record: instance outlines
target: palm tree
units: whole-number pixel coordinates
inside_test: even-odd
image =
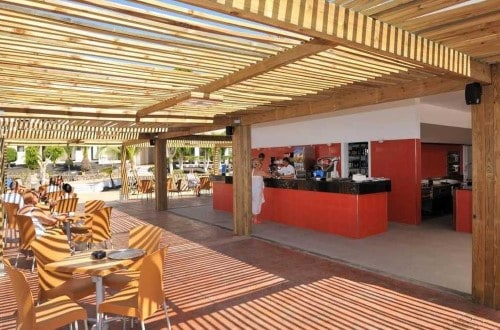
[[[81,168],[82,172],[89,171],[91,168],[91,163],[89,157],[88,148],[86,145],[83,149],[83,158],[81,164]]]
[[[114,181],[112,177],[113,169],[112,167],[105,167],[107,168],[103,168],[99,171],[108,175],[109,175],[110,180],[112,188],[113,189],[117,188],[116,187]]]
[[[46,179],[47,167],[50,162],[51,164],[51,160],[48,157],[44,159],[42,155],[43,155],[43,147],[41,146],[39,146],[39,153],[37,157],[37,161],[39,165],[39,173],[40,181],[43,185],[45,183]]]
[[[175,157],[177,152],[177,148],[175,147],[168,147],[166,151],[167,155],[166,155],[168,160],[169,166],[169,173],[173,174],[174,168],[174,157]]]
[[[99,152],[105,154],[112,159],[121,159],[122,155],[122,147],[114,146],[107,146],[102,148]],[[132,169],[135,170],[135,156],[139,153],[141,149],[139,147],[133,146],[126,146],[125,149],[126,157],[126,161],[129,161],[130,164]]]
[[[185,158],[187,155],[191,155],[193,147],[181,147],[179,148],[177,148],[177,158],[179,162],[179,166],[182,171],[184,170],[184,162]]]
[[[139,147],[135,146],[126,146],[125,148],[126,156],[126,160],[128,160],[131,166],[131,169],[135,171],[135,156],[139,153],[141,149]]]
[[[106,146],[99,149],[99,154],[104,154],[109,158],[113,160],[114,159],[121,159],[121,147],[113,146]],[[113,164],[111,164],[111,168],[113,168]]]
[[[214,148],[203,148],[203,165],[205,173],[207,173],[210,162],[214,153]]]
[[[63,147],[65,153],[67,157],[66,162],[67,167],[68,165],[68,175],[69,173],[73,164],[72,155],[76,147],[67,145]]]

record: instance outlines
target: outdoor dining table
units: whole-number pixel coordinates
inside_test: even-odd
[[[71,247],[71,225],[80,221],[83,222],[93,216],[89,213],[81,212],[72,212],[59,219],[58,220],[64,224],[66,235],[67,233],[68,242]],[[86,228],[87,227],[79,226],[82,228]]]
[[[120,269],[122,269],[133,263],[136,258],[141,257],[145,252],[141,250],[131,249],[131,251],[139,251],[139,253],[136,252],[134,258],[123,258],[117,257],[116,259],[109,257],[115,253],[128,250],[106,250],[107,257],[100,259],[94,259],[92,256],[92,252],[85,252],[76,254],[62,260],[50,263],[45,265],[46,270],[64,273],[77,274],[83,274],[90,275],[96,286],[96,324],[99,325],[99,315],[98,310],[99,306],[104,300],[104,294],[103,277]]]

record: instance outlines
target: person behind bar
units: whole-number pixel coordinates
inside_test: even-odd
[[[278,177],[286,179],[291,179],[295,178],[295,168],[292,166],[288,157],[286,157],[282,159],[283,165],[278,171]]]

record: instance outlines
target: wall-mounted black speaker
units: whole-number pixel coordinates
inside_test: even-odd
[[[482,89],[481,84],[476,82],[476,83],[467,84],[465,90],[465,100],[467,105],[476,104],[480,104],[481,100]]]
[[[226,135],[228,136],[232,136],[234,132],[234,127],[232,126],[226,126]]]
[[[150,141],[150,146],[154,146],[156,143],[156,139],[150,139],[149,143]]]

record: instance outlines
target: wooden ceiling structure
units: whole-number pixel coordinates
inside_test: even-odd
[[[131,141],[149,136],[178,137],[215,130],[234,123],[251,124],[463,89],[466,83],[474,81],[487,85],[491,81],[489,65],[500,61],[500,8],[498,1],[360,0],[182,0],[178,1],[140,0],[1,0],[0,5],[0,134],[8,143],[25,142],[101,144]]]
[[[0,143],[26,143],[131,144],[158,137],[155,149],[155,166],[164,168],[166,140],[176,138],[186,141],[186,137],[237,124],[233,145],[240,164],[247,164],[251,125],[255,124],[464,89],[467,83],[478,82],[484,86],[484,102],[472,107],[473,135],[473,265],[472,284],[473,300],[500,309],[500,205],[499,200],[500,124],[500,7],[497,0],[135,0],[0,0]],[[248,232],[250,195],[249,186],[250,170],[245,166],[240,175],[235,175],[234,188],[239,194],[233,216],[239,232]],[[156,209],[165,209],[167,195],[159,189]],[[158,171],[155,178],[159,182],[166,181],[165,173]]]

